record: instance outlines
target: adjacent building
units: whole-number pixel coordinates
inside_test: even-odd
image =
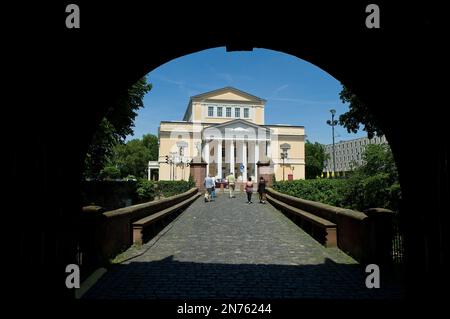
[[[231,173],[235,175],[238,180],[245,180],[251,176],[253,181],[258,178],[257,162],[270,162],[276,180],[305,179],[305,155],[304,151],[305,131],[304,126],[284,125],[265,125],[265,108],[266,100],[232,87],[226,87],[191,97],[188,103],[183,119],[179,121],[161,121],[159,129],[159,180],[187,180],[189,176],[189,162],[194,161],[201,161],[206,163],[207,173],[218,178],[223,178]],[[284,152],[285,156],[280,155]]]
[[[366,137],[345,141],[341,141],[335,144],[335,152],[336,168],[336,172],[343,172],[350,171],[354,168],[363,164],[362,155],[364,151],[365,146],[369,144],[383,144],[388,143],[384,135],[380,137],[374,137],[370,139]],[[328,156],[328,159],[325,163],[324,169],[324,173],[330,173],[334,171],[333,158],[333,144],[325,145],[324,144],[325,152]]]

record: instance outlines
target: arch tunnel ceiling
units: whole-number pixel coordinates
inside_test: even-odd
[[[13,107],[11,119],[21,119],[20,126],[13,120],[14,133],[8,146],[14,156],[8,157],[15,161],[11,190],[23,190],[23,181],[29,181],[32,192],[23,207],[17,208],[25,214],[11,214],[15,219],[11,224],[24,226],[10,238],[18,238],[23,250],[17,249],[20,261],[47,260],[68,263],[76,247],[72,241],[75,226],[71,219],[79,210],[78,188],[80,161],[101,118],[121,91],[125,90],[140,77],[162,64],[187,54],[215,47],[226,47],[230,50],[271,49],[296,56],[319,67],[352,89],[378,116],[391,133],[388,137],[402,164],[415,172],[416,166],[417,148],[421,143],[428,145],[426,170],[405,175],[407,188],[403,209],[408,217],[408,229],[409,265],[416,290],[422,286],[414,280],[431,269],[440,281],[438,266],[447,257],[448,219],[444,203],[448,174],[448,151],[444,147],[444,119],[438,108],[446,98],[438,95],[443,82],[433,75],[433,70],[439,69],[441,36],[427,20],[427,8],[424,4],[391,9],[391,5],[380,1],[383,10],[381,31],[364,29],[364,5],[319,3],[316,8],[299,6],[295,3],[287,5],[259,5],[249,9],[240,4],[237,13],[229,2],[216,12],[209,6],[201,7],[190,2],[179,4],[168,3],[163,11],[148,1],[147,7],[129,9],[118,4],[105,5],[83,2],[81,30],[60,30],[62,6],[48,11],[53,13],[42,27],[30,26],[26,32],[40,42],[30,55],[30,43],[23,39],[16,40],[23,44],[21,62],[15,71],[19,83],[23,82],[23,74],[40,76],[25,95],[20,85],[20,107]],[[416,123],[420,116],[420,128],[411,140],[411,123]],[[215,18],[226,23],[205,23],[204,17],[215,13]],[[29,277],[17,276],[26,279],[23,291],[30,291]],[[411,110],[423,104],[425,112],[416,113]],[[16,191],[16,203],[24,202],[22,194]],[[41,11],[51,5],[38,3]],[[435,217],[425,219],[423,211]],[[60,232],[61,218],[66,228]],[[432,132],[434,138],[430,140],[426,132]],[[53,278],[54,273],[38,278]],[[23,141],[29,141],[26,148]]]
[[[281,14],[278,8],[273,11],[254,12],[251,19],[235,17],[227,25],[216,23],[203,27],[189,17],[178,17],[174,27],[164,26],[158,30],[145,23],[148,18],[144,13],[134,10],[128,13],[134,19],[121,23],[119,19],[105,34],[97,30],[99,37],[90,37],[81,52],[88,60],[79,66],[91,76],[80,83],[73,83],[74,87],[82,86],[79,91],[87,99],[98,98],[94,112],[91,107],[82,111],[81,118],[92,118],[91,130],[87,135],[88,140],[98,123],[119,92],[123,91],[142,76],[163,64],[185,55],[216,47],[224,47],[229,51],[251,50],[255,48],[263,48],[287,53],[316,65],[347,86],[363,101],[380,121],[381,125],[394,149],[396,142],[391,130],[395,125],[397,119],[391,106],[386,103],[385,95],[395,97],[395,91],[398,87],[398,80],[405,77],[414,58],[408,54],[416,49],[416,53],[421,54],[417,39],[426,33],[426,28],[414,33],[403,34],[401,42],[397,36],[402,34],[401,22],[394,23],[385,17],[384,23],[391,29],[375,30],[364,29],[364,6],[349,6],[343,7],[339,4],[339,8],[328,8],[327,12],[318,10],[320,19],[309,17],[309,7],[305,10],[298,8],[290,12],[286,7],[282,12],[286,17],[281,22],[267,23],[265,17]],[[137,43],[136,50],[130,53],[127,44]],[[99,76],[108,80],[103,83],[93,83]],[[261,23],[253,23],[254,15],[261,17]],[[99,89],[104,93],[100,96],[92,92]],[[117,16],[116,8],[112,8],[113,12],[110,16]],[[206,12],[195,12],[200,16]],[[387,110],[392,116],[386,117]],[[404,14],[393,17],[406,17]],[[219,16],[224,17],[227,11]],[[335,9],[336,14],[330,14]]]

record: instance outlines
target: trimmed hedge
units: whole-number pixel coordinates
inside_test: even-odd
[[[377,207],[390,209],[394,211],[398,211],[398,204],[401,197],[400,186],[397,181],[393,183],[387,174],[381,173],[371,176],[365,176],[356,173],[348,178],[342,179],[317,179],[305,180],[283,181],[275,182],[273,186],[275,190],[285,194],[334,206],[362,211],[369,208],[373,208]]]
[[[396,166],[390,149],[387,144],[368,144],[365,149],[363,155],[364,164],[353,171],[348,173],[346,178],[330,179],[317,179],[275,182],[273,188],[278,191],[293,196],[309,200],[316,201],[335,206],[363,211],[369,208],[386,208],[394,211],[398,211],[398,207],[401,197],[401,193]]]
[[[323,203],[335,206],[342,206],[345,198],[345,186],[346,180],[338,179],[312,179],[310,180],[304,180],[282,181],[275,182],[273,186],[275,190],[285,194],[305,199]]]
[[[158,181],[157,184],[157,191],[159,195],[164,197],[168,197],[185,192],[194,187],[195,187],[195,183],[192,181],[185,181],[181,180],[183,181]]]

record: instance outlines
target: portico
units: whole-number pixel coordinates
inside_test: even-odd
[[[218,178],[223,178],[232,173],[240,181],[245,181],[249,176],[253,180],[257,180],[257,162],[262,159],[267,159],[268,155],[267,150],[270,150],[270,130],[262,126],[254,124],[244,120],[239,119],[223,123],[209,126],[203,130],[202,138],[203,158],[207,165],[207,173]]]

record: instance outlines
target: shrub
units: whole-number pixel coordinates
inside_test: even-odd
[[[396,181],[389,187],[389,191],[390,197],[389,195],[388,203],[387,208],[388,206],[391,210],[398,211],[399,209],[399,205],[401,198],[401,192],[400,183],[397,181]]]
[[[274,189],[286,194],[304,199],[316,201],[336,206],[362,211],[368,208],[373,208],[377,207],[390,209],[397,212],[401,194],[397,171],[392,154],[388,145],[369,144],[366,148],[363,154],[364,164],[353,171],[348,173],[345,179],[320,179],[302,180],[279,182],[274,183]]]
[[[367,176],[359,172],[357,172],[349,178],[344,186],[344,196],[343,207],[345,207],[361,211],[370,208],[377,207],[393,209],[390,204],[390,193],[389,189],[391,184],[389,175],[382,172],[371,176]]]
[[[158,184],[158,191],[161,196],[168,197],[176,195],[187,191],[193,187],[194,187],[194,182],[192,181],[186,181],[182,180],[180,181],[159,181]]]
[[[119,169],[117,167],[113,166],[107,166],[101,170],[99,175],[100,179],[105,180],[110,180],[119,179],[121,174]]]
[[[188,180],[190,187],[190,188],[195,187],[195,181],[192,175],[189,175],[189,179]]]
[[[398,204],[401,197],[400,184],[397,182],[392,183],[390,175],[382,172],[368,177],[357,170],[346,179],[323,179],[305,180],[283,181],[274,183],[274,189],[285,194],[305,199],[340,207],[363,211],[366,209],[375,207],[386,208],[396,211],[398,210]]]
[[[136,190],[139,200],[144,201],[150,201],[154,200],[156,193],[156,185],[154,181],[150,181],[145,179],[140,179],[138,182],[137,186],[137,190]]]
[[[273,188],[278,191],[289,195],[305,199],[324,203],[335,206],[341,206],[344,201],[344,188],[345,180],[339,179],[313,179],[311,180],[305,180],[283,181],[275,182]]]

